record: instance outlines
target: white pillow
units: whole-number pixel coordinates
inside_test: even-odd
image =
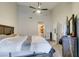
[[[8,37],[7,35],[0,35],[0,40]]]
[[[10,37],[14,37],[18,35],[16,34],[13,34],[9,35],[6,36]]]

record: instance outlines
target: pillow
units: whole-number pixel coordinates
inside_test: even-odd
[[[6,38],[18,36],[16,34],[12,34],[10,35],[0,35],[0,40]]]
[[[20,36],[26,36],[26,34],[17,34]]]
[[[12,34],[10,35],[6,35],[9,37],[14,37],[18,34]]]
[[[6,35],[0,35],[0,40],[5,39],[3,38],[8,38],[8,36]]]

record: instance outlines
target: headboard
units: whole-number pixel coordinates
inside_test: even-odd
[[[1,25],[0,23],[0,36],[1,34],[8,35],[15,33],[14,32],[14,27],[9,26],[5,25]]]

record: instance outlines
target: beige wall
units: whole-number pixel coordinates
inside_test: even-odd
[[[11,26],[15,27],[15,34],[17,31],[17,22],[16,24],[17,20],[16,22],[17,18],[17,8],[16,3],[2,3],[1,1],[0,6],[0,24]]]
[[[74,2],[73,4],[72,2],[73,9],[73,13],[79,15],[79,2]]]
[[[52,11],[52,25],[53,29],[52,27],[53,31],[52,29],[53,33],[53,39],[56,40],[57,40],[57,37],[58,39],[65,34],[66,30],[66,16],[71,17],[72,13],[72,3],[59,3]],[[56,28],[56,32],[55,34],[55,30]],[[57,34],[57,35],[56,36],[56,34]],[[58,37],[57,36],[58,34]]]

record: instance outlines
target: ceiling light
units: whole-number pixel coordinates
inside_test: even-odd
[[[35,12],[40,14],[41,12],[41,10],[38,10]]]

